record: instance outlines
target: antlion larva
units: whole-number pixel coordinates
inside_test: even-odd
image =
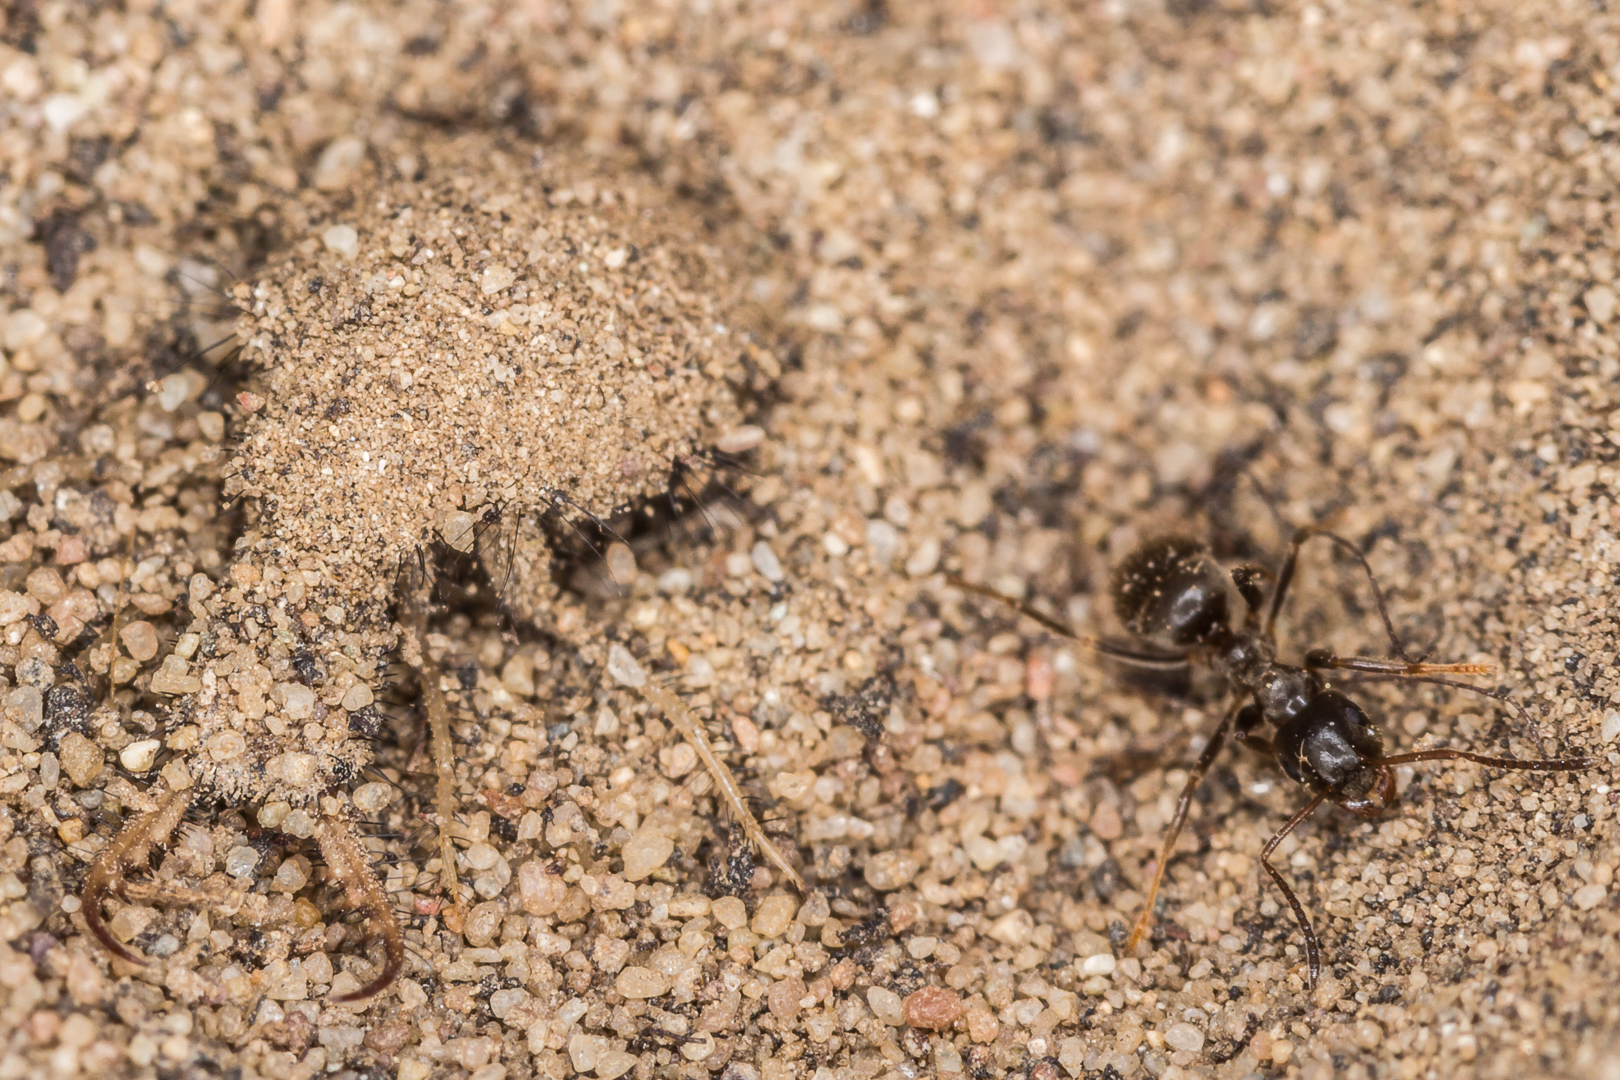
[[[102,926],[100,904],[201,799],[276,809],[279,830],[315,839],[351,905],[365,912],[385,946],[384,963],[348,1000],[370,997],[389,984],[405,962],[401,931],[364,849],[346,791],[372,754],[363,738],[384,657],[402,644],[405,659],[421,668],[433,550],[478,551],[514,613],[526,621],[555,625],[547,534],[574,517],[602,517],[666,491],[673,470],[740,424],[732,389],[743,344],[726,326],[724,272],[689,218],[651,191],[600,181],[559,153],[482,136],[424,135],[420,145],[393,147],[351,194],[296,202],[285,210],[288,234],[302,237],[235,296],[247,311],[239,327],[249,371],[226,489],[247,507],[246,526],[223,582],[190,600],[190,627],[204,644],[192,657],[168,656],[151,686],[200,729],[186,785],[159,784],[151,803],[98,858],[85,886],[85,914],[97,936],[122,958],[141,961]],[[423,670],[431,725],[439,738],[440,816],[449,814],[450,759],[435,672]],[[441,827],[446,884],[456,904],[454,853]]]

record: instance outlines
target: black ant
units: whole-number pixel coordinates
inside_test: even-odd
[[[1264,568],[1243,565],[1231,571],[1231,581],[1248,608],[1241,629],[1232,629],[1225,572],[1203,545],[1183,537],[1150,538],[1116,568],[1111,590],[1116,612],[1135,641],[1122,642],[1080,635],[1062,623],[984,587],[950,577],[951,585],[1007,602],[1043,626],[1126,665],[1182,673],[1196,658],[1208,662],[1230,687],[1233,698],[1188,777],[1162,845],[1142,910],[1124,947],[1128,953],[1140,943],[1152,925],[1156,895],[1196,790],[1229,737],[1266,755],[1310,794],[1310,798],[1263,847],[1260,863],[1285,896],[1306,940],[1310,987],[1315,988],[1321,969],[1319,942],[1302,904],[1269,858],[1281,842],[1324,801],[1331,800],[1358,817],[1375,818],[1397,799],[1393,766],[1423,761],[1463,760],[1502,770],[1577,772],[1593,766],[1592,758],[1526,759],[1491,757],[1448,747],[1386,756],[1382,735],[1360,706],[1329,683],[1324,673],[1342,669],[1366,678],[1416,681],[1469,690],[1511,705],[1535,729],[1527,713],[1501,690],[1489,690],[1443,676],[1491,674],[1489,664],[1428,664],[1407,659],[1367,559],[1352,542],[1318,527],[1297,530],[1267,598],[1264,582],[1271,576]],[[1394,658],[1339,657],[1322,648],[1307,651],[1302,667],[1276,661],[1275,628],[1303,545],[1315,536],[1329,539],[1357,559],[1368,577]],[[1269,740],[1256,730],[1265,722],[1276,728]]]

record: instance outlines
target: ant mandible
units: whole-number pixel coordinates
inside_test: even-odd
[[[1306,940],[1310,988],[1316,987],[1321,967],[1319,942],[1303,906],[1270,858],[1281,842],[1323,802],[1331,800],[1358,817],[1374,818],[1396,801],[1394,766],[1424,761],[1463,760],[1502,770],[1576,772],[1592,766],[1592,758],[1528,759],[1492,757],[1450,747],[1386,755],[1380,730],[1350,697],[1331,686],[1324,673],[1340,669],[1364,678],[1416,681],[1472,691],[1512,706],[1535,729],[1527,713],[1501,690],[1490,690],[1444,676],[1491,674],[1489,664],[1429,664],[1407,658],[1367,559],[1353,543],[1322,528],[1298,529],[1267,598],[1264,582],[1271,576],[1263,567],[1239,566],[1230,578],[1247,609],[1241,629],[1233,630],[1225,572],[1203,545],[1179,535],[1148,539],[1116,568],[1111,591],[1116,613],[1135,641],[1125,642],[1080,635],[1061,622],[987,588],[951,576],[951,585],[1008,603],[1044,627],[1126,665],[1169,672],[1185,671],[1194,660],[1206,660],[1229,686],[1233,698],[1190,773],[1161,846],[1143,907],[1124,948],[1134,951],[1152,925],[1156,896],[1195,792],[1229,737],[1268,756],[1311,797],[1262,848],[1261,865],[1285,896]],[[1300,548],[1313,537],[1327,538],[1354,557],[1367,574],[1394,658],[1340,657],[1320,648],[1307,651],[1302,667],[1276,660],[1275,626],[1294,576]],[[1268,740],[1259,730],[1264,723],[1276,729]]]

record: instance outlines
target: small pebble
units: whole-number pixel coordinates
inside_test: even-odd
[[[1104,976],[1111,975],[1117,968],[1117,959],[1111,953],[1099,953],[1086,958],[1082,966],[1083,973],[1089,976]]]
[[[322,191],[338,191],[354,181],[364,160],[366,145],[363,139],[352,135],[345,135],[334,139],[325,146],[317,160],[312,180],[315,187]],[[348,230],[347,249],[340,248],[330,237],[332,230],[328,230],[326,241],[328,247],[343,254],[352,255],[355,245],[353,227],[339,226]]]
[[[1606,886],[1599,884],[1588,884],[1576,890],[1572,897],[1573,902],[1578,909],[1585,911],[1593,909],[1604,900],[1607,894]]]
[[[259,862],[260,856],[257,850],[244,844],[233,848],[226,854],[225,867],[226,871],[230,876],[238,878],[247,878],[252,876]]]
[[[358,233],[352,225],[333,225],[325,230],[322,235],[322,240],[327,249],[346,258],[352,258],[358,251]]]
[[[282,711],[289,719],[299,721],[307,720],[312,717],[315,701],[314,691],[309,687],[297,684],[285,683],[277,687],[282,700]]]
[[[797,1017],[802,1008],[801,1002],[807,994],[807,988],[802,979],[795,977],[788,977],[773,983],[767,994],[767,1006],[771,1013],[779,1019],[790,1021]]]
[[[464,927],[464,933],[469,943],[475,946],[489,945],[499,932],[505,917],[505,906],[496,900],[489,900],[473,906],[467,916]]]
[[[358,711],[374,703],[374,695],[369,685],[364,682],[356,682],[345,693],[340,703],[345,710],[351,712]]]
[[[615,642],[609,648],[607,668],[609,674],[622,685],[634,688],[646,686],[647,676],[643,668],[622,644]]]
[[[1034,927],[1033,918],[1027,911],[1016,909],[1000,917],[991,925],[989,936],[1007,945],[1022,946],[1028,942],[1033,933]]]
[[[498,990],[490,995],[489,1003],[491,1013],[498,1019],[504,1020],[511,1011],[527,1003],[530,999],[528,992],[520,988]]]
[[[893,525],[880,519],[872,519],[867,522],[866,531],[866,546],[874,564],[881,568],[887,568],[898,554],[901,544],[900,535]]]
[[[634,1068],[639,1059],[635,1054],[624,1051],[610,1049],[601,1054],[596,1061],[595,1074],[600,1080],[616,1080]]]
[[[1164,1032],[1164,1040],[1166,1045],[1175,1050],[1194,1052],[1201,1050],[1205,1040],[1204,1033],[1194,1025],[1184,1022],[1171,1025]]]
[[[897,993],[884,987],[874,986],[868,990],[866,995],[868,1003],[879,1020],[889,1026],[900,1026],[905,1023],[903,1001]]]
[[[61,575],[54,569],[47,567],[41,567],[28,574],[24,584],[27,592],[42,604],[48,606],[54,604],[65,596],[67,591]]]
[[[1616,305],[1616,294],[1608,286],[1598,285],[1586,291],[1582,299],[1593,320],[1600,325],[1607,325],[1614,316]]]
[[[221,763],[234,761],[242,757],[247,752],[247,743],[245,737],[238,731],[223,731],[209,738],[206,748],[209,759]]]
[[[655,870],[664,865],[674,851],[674,839],[643,826],[624,845],[621,852],[623,860],[623,877],[629,881],[642,881]]]
[[[390,804],[393,800],[395,790],[392,785],[379,782],[371,782],[358,786],[352,794],[352,800],[357,810],[368,815],[376,813]]]
[[[271,886],[272,890],[295,894],[307,884],[309,879],[310,863],[305,857],[295,855],[282,861],[275,874]]]
[[[300,838],[308,838],[314,835],[315,829],[315,824],[311,815],[303,809],[291,810],[281,824],[282,831]]]
[[[1602,741],[1606,743],[1615,741],[1620,735],[1620,711],[1610,711],[1605,714],[1602,724],[1601,731]]]
[[[721,435],[715,442],[715,448],[726,454],[739,454],[758,447],[763,442],[765,433],[761,427],[754,425],[743,425]]]
[[[907,953],[914,959],[925,959],[934,954],[938,946],[938,939],[928,936],[918,936],[910,939],[906,944]]]
[[[769,582],[778,583],[784,580],[784,573],[776,554],[764,540],[755,543],[750,554],[754,569]]]
[[[1093,811],[1090,821],[1090,827],[1098,838],[1105,841],[1118,840],[1123,834],[1123,823],[1117,807],[1112,801],[1103,801]]]
[[[88,786],[102,772],[104,765],[104,753],[100,746],[79,732],[70,732],[62,737],[59,756],[61,768],[66,772],[74,785],[81,788]]]
[[[783,894],[773,894],[760,902],[749,928],[762,939],[770,940],[781,936],[789,927],[799,905],[794,897]]]
[[[662,974],[650,968],[638,966],[630,966],[620,972],[615,982],[615,987],[624,997],[634,1000],[643,1000],[658,997],[668,992],[669,986],[668,979]]]
[[[903,1015],[906,1024],[919,1029],[942,1031],[949,1029],[962,1014],[963,1008],[959,994],[944,987],[927,986],[907,995],[903,1004]]]
[[[741,899],[733,896],[719,897],[712,901],[711,913],[719,924],[729,930],[741,929],[747,922],[746,907]]]
[[[479,286],[481,294],[485,296],[492,296],[511,286],[516,279],[516,273],[504,265],[497,264],[486,267],[480,276],[480,282]]]
[[[352,1025],[332,1025],[319,1028],[317,1036],[319,1043],[331,1053],[338,1054],[358,1050],[362,1044],[366,1030]]]
[[[868,859],[864,872],[864,877],[868,885],[879,891],[889,891],[903,887],[911,882],[921,867],[908,850],[879,852]]]
[[[119,636],[130,656],[137,661],[144,663],[153,659],[158,654],[159,640],[155,629],[151,623],[144,620],[136,620],[122,627]]]
[[[147,739],[133,742],[125,746],[119,753],[120,762],[124,769],[133,773],[144,773],[152,768],[162,744],[158,739]]]
[[[658,579],[658,586],[660,591],[668,595],[683,595],[692,588],[694,581],[692,572],[682,567],[676,567],[662,573]]]

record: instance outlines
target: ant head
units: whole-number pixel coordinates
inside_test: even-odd
[[[1381,762],[1384,747],[1381,735],[1365,712],[1347,696],[1335,690],[1323,690],[1312,697],[1305,707],[1279,727],[1273,742],[1279,764],[1290,777],[1313,792],[1327,791],[1332,799],[1348,810],[1362,816],[1375,816],[1395,800],[1393,772]]]
[[[1229,631],[1228,581],[1221,567],[1201,544],[1185,537],[1170,536],[1147,540],[1137,547],[1116,569],[1111,587],[1116,612],[1130,633],[1147,641],[1170,648],[1183,648],[1204,644]]]

